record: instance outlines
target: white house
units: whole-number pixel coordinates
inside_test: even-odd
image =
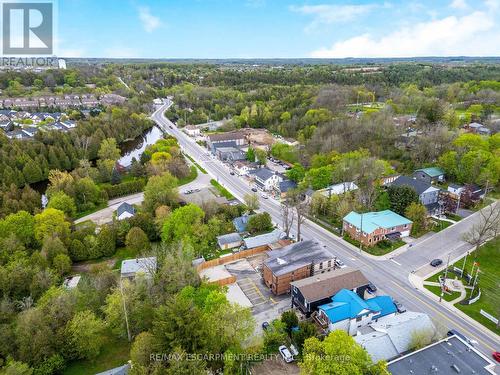
[[[134,216],[135,214],[135,208],[127,202],[123,202],[117,209],[117,220],[123,220]]]
[[[243,160],[238,160],[233,163],[232,166],[236,174],[240,175],[241,176],[245,176],[249,174],[252,171],[256,169],[256,164]]]
[[[450,184],[447,189],[448,192],[457,196],[460,196],[464,190],[464,186],[459,185],[455,184]]]
[[[196,137],[201,135],[201,132],[199,128],[193,125],[188,125],[183,128],[183,129],[186,134],[192,137]]]
[[[73,275],[75,276],[70,276],[66,278],[65,279],[63,282],[63,287],[65,287],[67,289],[73,289],[77,287],[81,279],[81,276],[79,275]]]
[[[325,196],[329,197],[333,195],[338,195],[343,194],[347,192],[357,190],[358,186],[353,182],[344,182],[342,183],[341,183],[329,186],[327,188],[320,190],[320,193]]]
[[[261,168],[251,172],[251,175],[255,178],[255,182],[257,187],[265,191],[270,191],[276,188],[278,188],[278,184],[283,181],[283,177],[267,168]]]

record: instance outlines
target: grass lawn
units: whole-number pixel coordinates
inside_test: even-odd
[[[433,219],[432,220],[435,224],[436,225],[431,225],[431,230],[436,233],[441,231],[453,224],[449,222],[441,220]]]
[[[130,345],[126,339],[117,339],[109,333],[104,344],[100,355],[95,360],[80,360],[70,363],[67,368],[63,371],[63,375],[82,375],[95,374],[101,372],[126,364],[129,359]]]
[[[456,307],[495,333],[500,334],[500,329],[498,329],[494,323],[480,314],[481,309],[495,316],[498,315],[498,307],[500,303],[500,299],[498,291],[498,287],[500,283],[500,237],[497,238],[482,246],[477,254],[473,253],[467,257],[465,269],[470,273],[475,254],[480,268],[480,275],[478,279],[478,283],[482,293],[480,298],[475,304],[467,305],[455,304]],[[425,281],[437,281],[438,276],[443,273],[438,273]],[[462,268],[463,264],[463,258],[455,263],[456,268]]]
[[[207,171],[198,164],[193,158],[186,154],[183,155],[190,160],[203,174],[207,174]]]
[[[210,181],[211,185],[212,185],[217,189],[221,196],[222,196],[230,200],[230,199],[234,199],[234,196],[226,189],[219,183],[216,180],[212,179]]]
[[[111,257],[116,259],[115,265],[114,263],[113,269],[119,269],[123,260],[128,259],[135,258],[137,254],[126,247],[122,247],[117,249],[116,253]]]
[[[453,292],[450,294],[444,293],[443,298],[444,300],[449,302],[459,297],[460,295],[461,294],[457,292]],[[441,292],[441,288],[438,286],[424,285],[424,287],[430,291],[438,296],[440,296]]]
[[[449,213],[447,213],[446,216],[447,218],[458,222],[459,221],[463,219],[461,216],[455,214]]]
[[[76,220],[83,217],[93,213],[107,207],[107,201],[106,201],[97,206],[92,209],[77,213],[77,214],[74,218],[74,220]]]
[[[178,180],[178,186],[180,186],[184,185],[193,181],[197,178],[198,174],[196,167],[192,166],[191,166],[189,175],[183,178]]]
[[[404,241],[400,240],[398,241],[389,243],[387,244],[384,240],[371,247],[363,246],[362,250],[372,255],[379,256],[387,254],[406,244]],[[350,243],[359,248],[360,247],[360,243],[346,235],[345,235],[343,239]]]

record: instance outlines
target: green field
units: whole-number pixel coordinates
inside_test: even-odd
[[[444,293],[443,298],[444,300],[449,302],[452,301],[460,296],[460,293],[456,292],[452,292],[451,294]],[[423,286],[430,291],[438,296],[442,295],[441,294],[441,289],[439,286],[425,285]]]
[[[221,196],[222,196],[228,199],[229,200],[234,199],[234,196],[226,189],[219,183],[216,180],[212,179],[210,181],[211,185],[215,187]]]
[[[383,241],[380,242],[375,245],[370,247],[364,246],[362,250],[372,255],[379,256],[387,254],[391,252],[404,245],[405,245],[405,242],[401,240],[388,244]],[[343,236],[344,240],[359,248],[360,247],[360,243],[346,235]]]

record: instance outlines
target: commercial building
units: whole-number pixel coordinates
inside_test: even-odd
[[[281,249],[267,252],[268,258],[264,261],[263,270],[263,277],[266,284],[274,294],[279,295],[290,291],[290,283],[294,281],[303,279],[318,274],[333,270],[336,266],[335,262],[335,258],[331,253],[315,242],[309,240],[296,243],[286,246]]]

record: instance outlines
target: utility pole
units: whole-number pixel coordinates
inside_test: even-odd
[[[360,255],[362,250],[363,244],[362,240],[363,234],[363,213],[361,213],[361,221],[360,225],[361,223],[360,234]]]
[[[465,272],[466,261],[469,254],[469,252],[467,252],[464,258],[464,261],[461,273],[461,278],[463,278],[464,270]]]
[[[472,298],[477,282],[478,275],[480,271],[479,272],[479,267],[478,265],[476,272],[475,279],[474,277],[473,287],[471,291],[470,298]]]
[[[451,253],[448,254],[446,269],[445,268],[445,272],[443,282],[441,285],[441,291],[440,298],[439,302],[441,302],[444,295],[444,289],[447,276],[449,266],[450,258]]]
[[[125,298],[123,292],[122,281],[120,278],[120,289],[123,305],[124,312],[126,325],[127,333],[128,337],[128,341],[131,342],[131,336],[128,319],[128,314],[127,312]]]

